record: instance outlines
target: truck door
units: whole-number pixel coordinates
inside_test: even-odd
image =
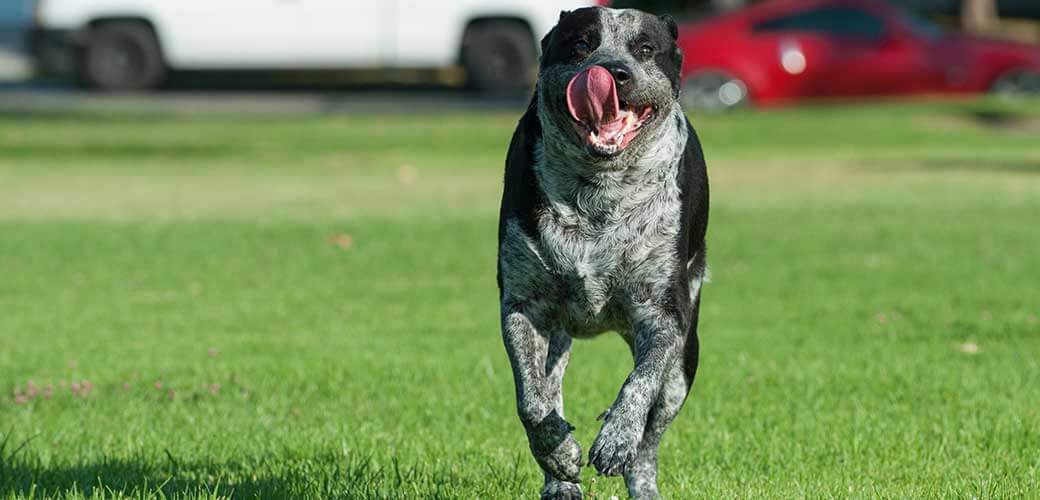
[[[301,0],[185,0],[152,2],[155,13],[151,16],[159,34],[165,55],[175,67],[190,69],[218,68],[223,69],[274,68],[293,67],[300,55],[300,48],[295,42],[300,39]]]
[[[299,39],[301,43],[300,63],[310,67],[340,68],[361,67],[378,67],[386,64],[394,31],[390,17],[394,7],[391,1],[337,0],[284,0],[298,2],[302,5],[301,32]]]

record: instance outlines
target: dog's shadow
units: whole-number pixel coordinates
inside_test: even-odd
[[[211,463],[203,462],[160,467],[145,461],[107,460],[100,462],[52,466],[33,461],[21,461],[14,463],[0,463],[0,497],[39,497],[46,498],[67,496],[88,498],[117,496],[142,497],[169,497],[192,496],[210,498],[289,498],[295,497],[294,478],[275,475],[228,474],[227,470],[244,471],[242,464]]]
[[[421,463],[406,465],[394,459],[378,464],[369,457],[329,454],[307,457],[292,453],[242,461],[205,460],[190,462],[181,461],[166,452],[157,452],[158,456],[143,457],[139,459],[115,459],[65,465],[52,465],[32,456],[16,458],[0,456],[0,498],[107,497],[154,498],[320,498],[324,499],[393,498],[405,491],[425,491],[424,497],[454,498],[460,490],[480,491],[488,495],[507,491],[514,497],[531,488],[525,460],[519,453],[512,467],[488,466],[482,475],[483,480],[460,476],[458,469],[449,464],[431,465]]]

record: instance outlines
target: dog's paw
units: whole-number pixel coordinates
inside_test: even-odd
[[[580,482],[580,471],[583,464],[581,447],[568,430],[568,432],[561,442],[554,448],[547,452],[543,450],[533,450],[536,459],[543,470],[553,477],[567,482],[576,483]]]
[[[607,421],[601,429],[589,453],[589,463],[601,474],[612,476],[620,475],[635,458],[638,450],[638,446],[642,436],[642,429],[636,429],[632,426],[623,425],[617,420],[613,420],[608,417]]]
[[[557,480],[552,480],[545,485],[541,492],[540,500],[581,500],[583,496],[581,487],[575,483]]]
[[[542,469],[554,478],[574,483],[580,482],[580,469],[584,465],[582,449],[571,433],[574,428],[554,411],[535,426],[528,429],[528,437],[532,453]]]

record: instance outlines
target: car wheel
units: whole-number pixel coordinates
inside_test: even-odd
[[[462,57],[469,85],[476,90],[488,93],[500,93],[514,94],[528,91],[532,88],[536,74],[537,55],[533,38],[529,30],[521,24],[510,22],[484,22],[472,26],[466,34]]]
[[[748,93],[746,84],[739,79],[722,72],[705,72],[692,75],[685,80],[682,90],[682,102],[688,111],[699,112],[719,112],[743,106],[748,103]]]
[[[1036,95],[1040,94],[1040,71],[1026,70],[1018,70],[1007,73],[996,80],[991,89],[992,93],[1002,96],[1031,95]]]
[[[166,70],[157,38],[150,28],[140,23],[124,22],[114,22],[101,25],[91,30],[86,43],[82,71],[83,82],[93,88],[109,91],[122,91],[143,90],[157,87],[164,79]]]

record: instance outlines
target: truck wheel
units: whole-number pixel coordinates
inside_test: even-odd
[[[161,84],[165,76],[166,69],[156,36],[150,28],[140,23],[128,22],[113,22],[100,25],[90,30],[85,48],[82,69],[82,76],[84,83],[93,88],[108,91],[127,91],[153,89]]]
[[[529,29],[519,23],[509,22],[485,22],[471,26],[468,30],[465,39],[462,57],[469,85],[476,90],[489,93],[510,94],[525,92],[532,88],[536,74],[537,55],[534,41]]]

